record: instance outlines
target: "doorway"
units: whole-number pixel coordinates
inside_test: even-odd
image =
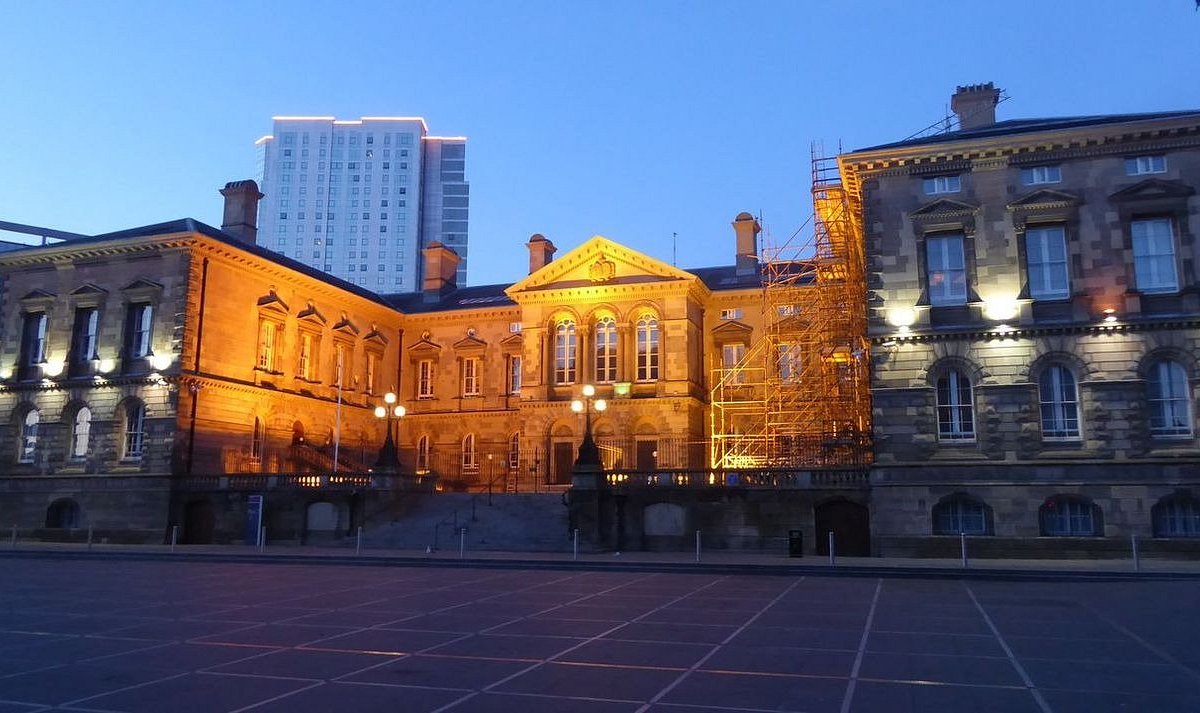
[[[575,453],[574,443],[569,442],[556,442],[552,443],[553,451],[553,483],[571,485]]]
[[[835,541],[835,555],[851,557],[870,557],[870,540],[869,509],[864,505],[846,500],[832,500],[816,506],[815,517],[816,551],[818,555],[829,555],[828,536],[832,531]]]
[[[189,503],[185,506],[183,537],[183,544],[212,544],[215,525],[215,516],[212,504],[206,500],[197,500]]]

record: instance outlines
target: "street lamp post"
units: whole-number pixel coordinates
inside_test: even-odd
[[[392,422],[405,416],[406,410],[404,406],[396,404],[397,397],[395,393],[389,392],[384,395],[385,404],[375,407],[374,413],[377,418],[386,419],[386,435],[384,443],[379,452],[378,458],[375,464],[375,469],[385,471],[396,472],[400,470],[400,464],[395,440],[393,436]]]
[[[593,408],[598,412],[603,412],[607,407],[607,402],[603,399],[595,397],[595,387],[589,383],[582,387],[582,399],[576,399],[571,402],[571,409],[576,413],[585,412],[585,432],[575,465],[579,467],[586,467],[599,468],[601,464],[599,450],[593,438],[591,416]]]

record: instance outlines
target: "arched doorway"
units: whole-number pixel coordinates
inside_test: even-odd
[[[551,432],[551,482],[555,484],[571,484],[572,476],[577,447],[574,436],[570,427],[560,423]]]
[[[212,504],[206,500],[195,500],[185,505],[183,534],[182,543],[187,544],[212,544],[215,526],[215,514]]]
[[[80,527],[82,520],[80,507],[77,502],[70,498],[60,498],[52,503],[48,508],[46,514],[45,527],[52,529],[72,529]]]
[[[828,555],[828,533],[833,532],[835,540],[835,553],[842,556],[855,557],[870,557],[870,529],[868,508],[864,505],[847,500],[840,499],[825,502],[815,507],[815,518],[816,550],[818,555]]]

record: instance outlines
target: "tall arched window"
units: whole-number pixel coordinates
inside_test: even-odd
[[[571,320],[563,320],[558,323],[555,330],[554,345],[554,384],[573,384],[576,380],[576,373],[577,345],[575,323]]]
[[[417,444],[416,467],[417,472],[423,474],[429,472],[430,452],[430,443],[428,435],[421,435]]]
[[[520,433],[518,432],[511,435],[509,443],[508,463],[510,469],[515,469],[519,467],[520,459]]]
[[[23,463],[33,463],[36,458],[40,414],[38,410],[31,408],[22,419],[20,426],[20,434],[18,460]]]
[[[72,427],[70,454],[72,458],[79,459],[85,458],[89,450],[90,440],[91,410],[86,406],[81,406],[76,412]]]
[[[131,401],[125,405],[125,410],[122,459],[140,459],[144,452],[144,445],[145,407],[141,402]]]
[[[1039,379],[1040,411],[1043,438],[1059,440],[1074,440],[1080,437],[1077,388],[1074,376],[1065,366],[1055,365],[1044,370]]]
[[[659,379],[659,325],[657,319],[651,316],[643,316],[636,325],[637,359],[637,381],[651,381]]]
[[[595,328],[595,380],[599,383],[609,383],[617,380],[617,327],[613,317],[604,317],[597,321]]]
[[[938,432],[940,440],[954,441],[959,440],[973,440],[975,435],[973,412],[972,386],[968,377],[959,371],[952,369],[944,373],[936,382],[936,406],[938,418]]]
[[[462,453],[461,462],[463,470],[470,471],[474,471],[478,470],[478,462],[476,448],[476,441],[475,434],[471,433],[466,435],[462,441]]]
[[[1093,504],[1077,496],[1059,495],[1048,499],[1041,507],[1039,513],[1042,536],[1094,536],[1102,534],[1099,511]]]
[[[264,430],[263,425],[260,419],[255,417],[253,426],[250,457],[253,463],[260,463],[262,459],[264,439]]]
[[[1152,435],[1163,436],[1191,435],[1191,405],[1190,388],[1185,370],[1179,363],[1172,361],[1160,361],[1152,366],[1147,381],[1150,428]]]
[[[1200,537],[1200,500],[1187,493],[1177,493],[1163,498],[1152,507],[1153,532],[1156,537],[1176,537],[1195,538]]]

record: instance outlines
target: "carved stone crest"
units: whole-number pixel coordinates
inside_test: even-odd
[[[615,277],[616,267],[615,263],[602,254],[597,260],[589,269],[589,278],[592,282],[597,283],[605,282]]]

